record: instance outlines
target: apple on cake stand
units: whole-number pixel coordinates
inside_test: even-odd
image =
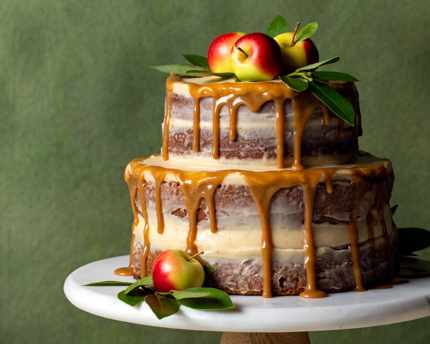
[[[118,299],[117,294],[125,287],[88,287],[83,285],[97,281],[113,280],[134,283],[133,277],[121,277],[114,274],[114,270],[119,266],[127,265],[129,256],[121,256],[91,263],[76,270],[67,277],[64,286],[64,291],[70,302],[78,308],[95,315],[114,320],[149,326],[187,330],[224,332],[222,343],[309,343],[308,331],[322,331],[361,328],[385,325],[408,321],[430,316],[430,277],[411,279],[409,283],[394,286],[389,289],[372,289],[365,292],[349,292],[328,294],[327,298],[313,299],[304,299],[297,296],[281,296],[268,299],[260,296],[230,296],[236,308],[226,310],[204,311],[181,307],[178,313],[160,320],[154,314],[146,303],[131,307]],[[417,271],[418,269],[430,271],[429,262],[414,260],[405,260],[402,268]]]

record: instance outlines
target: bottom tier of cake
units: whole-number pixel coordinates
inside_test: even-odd
[[[127,167],[125,177],[129,185],[131,201],[135,217],[129,269],[134,276],[140,278],[150,273],[152,265],[158,254],[167,249],[181,249],[192,254],[203,250],[202,261],[218,269],[206,280],[206,284],[231,293],[269,296],[305,293],[307,297],[316,297],[320,291],[333,292],[349,289],[364,290],[366,286],[390,279],[398,266],[397,247],[397,231],[392,220],[389,202],[394,178],[390,162],[361,153],[357,165],[316,168],[301,171],[289,170],[230,170],[216,169],[203,171],[193,166],[173,168],[156,156],[148,159],[136,159]]]

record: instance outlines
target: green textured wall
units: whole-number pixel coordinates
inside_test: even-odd
[[[67,274],[82,265],[96,260],[128,253],[132,217],[126,185],[123,180],[123,169],[131,159],[159,152],[161,144],[165,75],[149,68],[148,65],[181,63],[180,53],[205,54],[212,39],[221,34],[233,31],[265,31],[271,20],[280,13],[291,23],[317,21],[320,27],[314,38],[323,59],[338,55],[342,58],[335,68],[358,77],[364,128],[361,147],[377,155],[392,159],[397,177],[391,204],[400,204],[394,219],[400,227],[411,226],[430,228],[429,196],[430,144],[429,96],[430,84],[430,59],[429,1],[289,1],[228,1],[84,0],[14,0],[1,0],[0,7],[0,209],[1,248],[0,343],[151,343],[219,343],[221,333],[194,332],[145,327],[107,320],[86,313],[69,304],[61,290]],[[312,343],[430,343],[430,318],[400,324],[365,329],[310,333]],[[426,249],[419,255],[430,260],[430,249]]]

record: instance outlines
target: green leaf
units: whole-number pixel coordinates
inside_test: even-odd
[[[209,295],[196,298],[183,298],[178,300],[179,304],[195,309],[207,310],[212,309],[223,309],[234,308],[234,305],[231,300],[228,294],[220,290],[213,288],[191,288],[184,291],[194,293],[209,292]]]
[[[289,86],[289,87],[298,92],[301,92],[307,89],[308,87],[308,83],[300,79],[286,76],[281,76],[280,79]]]
[[[330,59],[312,64],[302,67],[296,70],[297,71],[310,70],[315,69],[321,66],[331,64],[336,62],[339,61],[340,58],[337,56]]]
[[[188,71],[187,71],[185,75],[188,76],[206,77],[209,76],[217,76],[226,78],[230,78],[236,75],[233,73],[217,73],[209,71],[190,70]]]
[[[278,15],[271,23],[268,28],[266,34],[273,38],[280,34],[288,32],[286,20],[280,15]]]
[[[157,295],[151,294],[145,297],[145,301],[157,317],[159,319],[175,314],[179,311],[180,304],[173,298],[166,298],[160,297]]]
[[[302,41],[308,38],[314,34],[317,31],[318,27],[318,23],[314,22],[308,24],[299,31],[296,36],[294,42],[295,40],[295,43]]]
[[[430,232],[424,229],[418,228],[399,228],[398,231],[399,231],[398,238],[400,255],[410,255],[414,252],[422,250],[430,246]]]
[[[150,67],[157,70],[162,71],[160,72],[171,73],[181,75],[186,75],[186,72],[192,70],[206,71],[207,70],[203,67],[196,66],[192,65],[180,64],[176,64],[174,65],[170,65],[150,66]]]
[[[312,77],[315,79],[322,80],[336,80],[354,82],[360,81],[351,75],[346,73],[335,72],[325,71],[316,71],[312,73]]]
[[[131,291],[131,293],[127,294],[126,295],[125,291],[121,291],[118,295],[118,299],[126,303],[131,306],[135,306],[144,300],[145,298],[148,294],[142,290],[138,289]]]
[[[125,294],[129,294],[132,291],[139,287],[144,286],[153,285],[152,276],[150,275],[138,280],[138,281],[132,284],[126,289],[125,290]]]
[[[349,102],[342,96],[337,92],[325,84],[321,82],[315,80],[308,82],[310,89],[315,96],[320,100],[334,113],[339,117],[344,120],[348,123],[353,126],[354,124],[354,117],[355,115],[354,110]]]
[[[208,296],[211,294],[210,291],[194,291],[185,290],[181,291],[173,291],[172,295],[178,300],[189,298],[199,298]],[[206,289],[204,288],[199,288],[202,289]]]
[[[394,215],[398,207],[398,205],[393,205],[395,206],[391,207],[391,209],[392,217]]]
[[[182,54],[183,57],[189,62],[193,65],[196,66],[204,67],[206,69],[210,71],[210,68],[208,63],[208,59],[206,57],[197,55],[187,54]]]
[[[132,284],[132,283],[127,282],[111,281],[101,281],[103,282],[99,282],[91,283],[83,285],[84,286],[126,286],[126,285],[128,286]]]
[[[205,265],[203,266],[205,274],[205,279],[212,273],[217,269],[209,265]]]

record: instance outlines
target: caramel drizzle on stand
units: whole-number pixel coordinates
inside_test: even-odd
[[[243,177],[252,195],[259,213],[262,226],[262,239],[261,246],[263,262],[263,297],[271,297],[271,276],[273,247],[270,223],[270,205],[272,197],[276,191],[298,185],[302,187],[305,207],[304,212],[304,243],[307,286],[301,296],[314,298],[326,296],[317,288],[315,271],[316,251],[312,228],[312,217],[314,197],[317,185],[323,178],[328,194],[333,191],[332,178],[335,172],[342,168],[326,168],[305,170],[301,162],[301,142],[304,129],[309,118],[318,106],[323,109],[323,124],[328,126],[330,119],[327,108],[309,92],[296,93],[283,83],[221,83],[204,85],[188,84],[190,93],[194,100],[193,133],[193,151],[199,151],[200,111],[200,98],[209,97],[214,98],[213,123],[213,148],[212,155],[215,160],[219,158],[220,123],[219,116],[222,106],[226,105],[229,110],[230,119],[229,140],[235,140],[237,133],[237,111],[241,105],[245,105],[254,113],[265,103],[271,100],[275,102],[277,153],[277,168],[284,168],[285,103],[286,99],[291,99],[294,118],[294,162],[291,170],[285,170],[261,172],[223,170],[212,172],[192,172],[145,165],[140,158],[129,163],[133,174],[126,172],[125,179],[129,184],[131,196],[135,191],[131,186],[137,183],[142,207],[142,214],[146,222],[144,230],[144,245],[141,261],[141,274],[146,275],[146,262],[149,251],[149,230],[144,187],[147,182],[143,172],[149,171],[155,180],[156,206],[158,233],[163,234],[164,224],[161,200],[161,185],[168,173],[174,174],[183,194],[189,219],[189,231],[187,241],[187,252],[194,255],[198,251],[195,242],[197,238],[197,213],[202,197],[207,201],[212,232],[216,234],[215,199],[215,191],[229,173],[238,173]],[[348,226],[351,240],[351,253],[357,290],[363,290],[359,260],[358,234],[355,221],[367,188],[360,201],[356,203]],[[166,111],[164,126],[162,156],[164,160],[168,160],[169,125],[171,120],[173,84],[182,80],[178,75],[171,75],[167,82]],[[360,180],[373,170],[372,166],[365,168],[361,167],[349,170]],[[354,130],[354,140],[358,148],[358,137],[361,133],[361,119],[357,111]],[[138,210],[133,206],[135,218],[134,228],[138,223]],[[343,120],[338,125],[340,135],[344,135]],[[131,270],[132,262],[130,257],[130,263],[127,272]],[[133,249],[134,234],[131,245]]]

